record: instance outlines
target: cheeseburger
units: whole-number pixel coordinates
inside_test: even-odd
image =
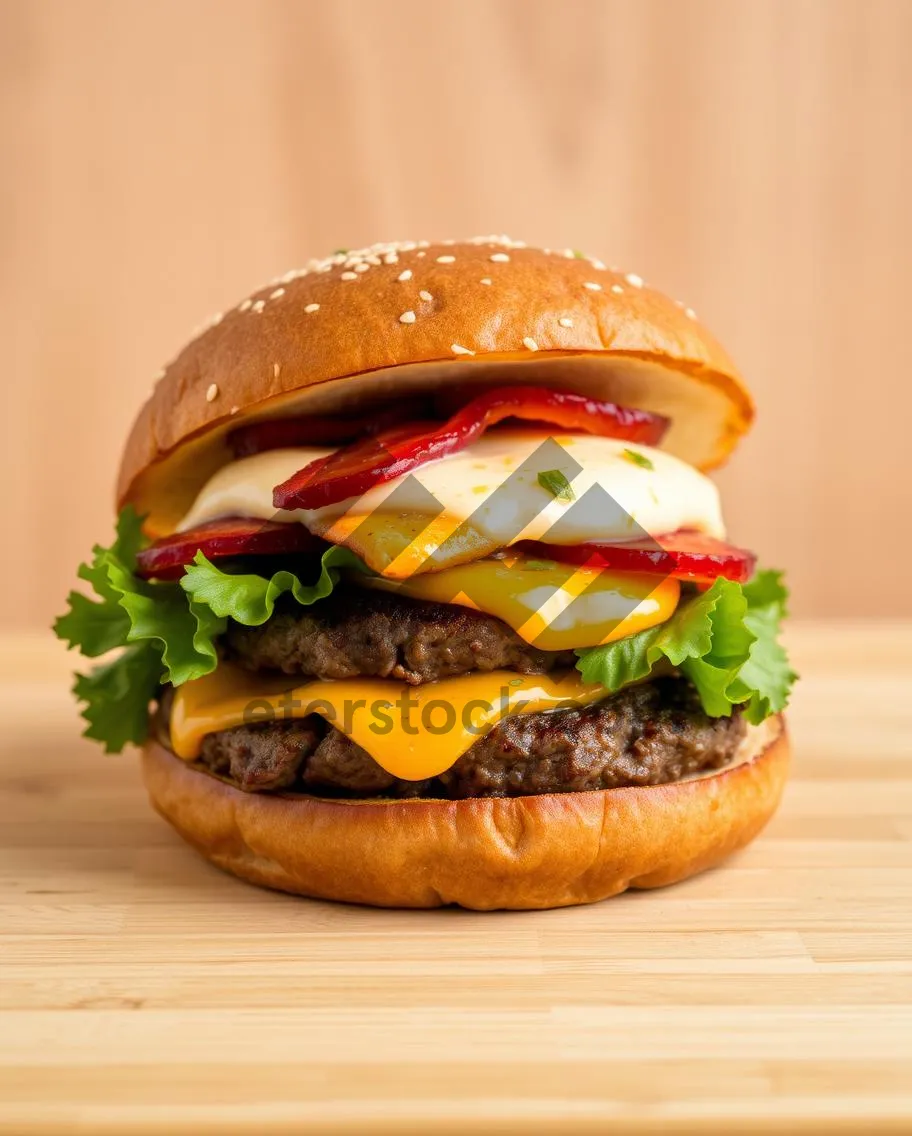
[[[127,440],[119,475],[117,537],[78,570],[95,595],[73,592],[55,633],[102,664],[75,679],[88,729],[110,752],[139,744],[151,804],[211,862],[251,882],[312,897],[402,907],[543,908],[602,900],[627,889],[669,885],[717,863],[755,837],[778,806],[789,750],[781,715],[794,677],[777,639],[786,594],[778,572],[756,570],[754,554],[728,543],[717,490],[705,472],[725,461],[754,416],[751,398],[730,358],[687,307],[593,257],[489,237],[458,243],[401,242],[343,251],[286,274],[216,318],[166,367]]]

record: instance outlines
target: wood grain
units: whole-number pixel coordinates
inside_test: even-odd
[[[912,614],[912,592],[892,586],[912,554],[912,530],[904,521],[912,472],[906,440],[912,400],[903,350],[912,282],[912,73],[908,66],[912,5],[906,0],[487,0],[429,4],[420,0],[159,0],[0,0],[0,324],[5,366],[2,527],[16,548],[0,565],[0,616],[8,627],[49,623],[89,545],[110,533],[111,486],[123,436],[154,375],[202,319],[308,255],[385,238],[511,231],[531,242],[583,248],[639,272],[693,305],[743,365],[762,408],[756,431],[722,479],[733,536],[789,570],[800,614]],[[866,583],[858,581],[861,543]]]
[[[349,1132],[503,1131],[636,1132],[909,1131],[912,1121],[912,774],[911,737],[912,624],[800,624],[790,629],[795,661],[804,676],[790,713],[796,767],[782,810],[760,841],[723,868],[666,890],[625,895],[597,906],[540,913],[395,912],[302,901],[244,886],[202,862],[147,808],[133,758],[106,757],[80,738],[65,687],[69,659],[52,643],[29,636],[0,640],[0,1082],[0,1132],[282,1132],[313,1128]]]

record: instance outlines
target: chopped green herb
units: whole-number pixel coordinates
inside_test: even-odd
[[[333,255],[344,255],[348,253],[350,249],[344,248],[338,248],[334,250]]]
[[[510,680],[509,684],[511,687],[515,687],[522,686],[524,682],[524,680],[520,678],[516,679]]]
[[[573,254],[574,258],[581,259],[586,259],[585,255],[583,252],[573,249]]]
[[[651,459],[639,452],[626,447],[622,452],[622,457],[633,464],[649,470],[654,470],[654,465]]]
[[[557,562],[550,560],[528,560],[523,562],[521,566],[524,570],[541,571],[551,570],[557,567]]]
[[[575,494],[566,476],[559,470],[550,470],[537,473],[538,483],[558,500],[569,502],[575,500]]]

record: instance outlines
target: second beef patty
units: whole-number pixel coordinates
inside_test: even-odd
[[[707,717],[691,684],[680,678],[666,677],[632,686],[587,707],[514,715],[503,720],[436,779],[417,782],[400,780],[385,771],[364,749],[319,717],[238,727],[206,735],[198,765],[251,792],[282,790],[351,797],[433,797],[442,798],[503,797],[603,789],[674,782],[689,774],[725,766],[732,760],[747,727],[737,710],[730,719]]]

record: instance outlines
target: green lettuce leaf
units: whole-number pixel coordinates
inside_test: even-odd
[[[163,669],[162,652],[155,639],[148,638],[131,642],[133,622],[128,611],[121,603],[127,581],[132,585],[141,583],[133,577],[137,553],[143,544],[140,517],[128,507],[119,516],[115,539],[110,548],[94,547],[92,561],[79,566],[78,577],[91,584],[96,600],[74,591],[68,596],[68,611],[55,622],[53,630],[57,636],[89,658],[100,657],[118,648],[127,647],[118,657],[86,674],[76,674],[73,692],[83,705],[82,713],[87,725],[83,735],[102,742],[106,752],[120,752],[126,744],[141,742],[147,734],[149,705],[159,690]]]
[[[720,578],[705,592],[683,602],[668,622],[609,644],[578,652],[577,666],[585,681],[600,683],[612,692],[648,676],[657,667],[675,666],[694,683],[706,714],[717,717],[730,715],[735,705],[745,704],[744,715],[753,724],[783,709],[796,676],[781,646],[776,642],[788,595],[778,572],[762,571],[745,586]]]
[[[225,629],[226,620],[217,618],[207,606],[190,602],[176,583],[144,581],[135,576],[136,555],[141,545],[140,520],[131,509],[125,509],[119,520],[116,539],[110,548],[95,547],[91,563],[81,565],[77,574],[92,585],[97,601],[74,592],[69,595],[69,611],[54,624],[55,633],[87,657],[97,657],[121,646],[142,645],[156,654],[161,678],[176,685],[212,672],[218,662],[213,640]]]
[[[361,561],[346,549],[331,547],[324,553],[319,578],[308,586],[290,572],[280,571],[270,578],[224,573],[199,553],[180,582],[143,581],[135,575],[137,553],[143,546],[141,519],[129,507],[120,514],[115,540],[109,548],[95,546],[91,562],[80,566],[77,575],[91,585],[95,598],[73,591],[68,598],[68,611],[54,623],[54,633],[89,659],[123,648],[119,655],[88,674],[77,674],[74,689],[87,724],[85,735],[103,742],[108,752],[119,752],[126,744],[142,742],[147,734],[149,705],[165,682],[177,686],[210,673],[218,666],[216,639],[224,632],[229,617],[252,627],[271,617],[277,597],[288,592],[304,607],[331,594],[342,568],[367,570]]]
[[[741,669],[738,678],[744,685],[743,691],[736,688],[731,691],[735,697],[747,697],[746,718],[755,724],[786,706],[791,686],[798,676],[790,667],[786,653],[777,640],[781,621],[787,614],[786,604],[788,593],[782,581],[782,573],[769,570],[759,573],[743,588],[748,602],[745,624],[756,637],[747,661]]]
[[[116,563],[108,563],[108,579],[117,596],[117,601],[128,617],[129,627],[126,637],[126,643],[150,642],[160,654],[163,666],[163,680],[176,686],[210,673],[217,667],[218,657],[213,640],[225,630],[227,620],[217,617],[206,605],[190,602],[176,583],[141,581]]]
[[[73,688],[74,695],[83,703],[82,715],[87,724],[82,736],[101,741],[106,753],[120,752],[128,744],[141,744],[147,737],[150,704],[158,695],[162,668],[161,659],[157,652],[146,645],[132,645],[111,662],[97,667],[87,674],[77,674]]]
[[[337,584],[341,568],[368,571],[362,561],[352,551],[340,546],[332,546],[322,555],[320,576],[313,585],[305,585],[291,572],[281,570],[268,579],[254,574],[235,575],[222,572],[199,551],[179,583],[192,601],[205,606],[217,617],[228,617],[247,626],[260,626],[272,616],[276,600],[283,594],[290,593],[299,605],[308,606],[328,596]]]
[[[93,600],[73,590],[68,597],[68,612],[56,620],[53,629],[56,635],[87,657],[97,657],[125,643],[129,625],[129,617],[117,602],[117,595],[108,582],[107,563],[113,562],[123,565],[130,573],[135,568],[136,554],[142,546],[141,519],[129,506],[122,511],[117,523],[115,540],[109,549],[98,546],[93,547],[93,562],[80,565],[77,572],[78,577],[88,582],[99,599]]]

